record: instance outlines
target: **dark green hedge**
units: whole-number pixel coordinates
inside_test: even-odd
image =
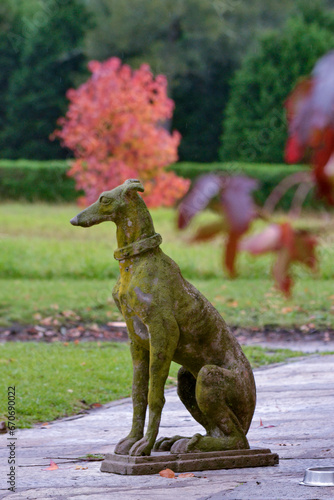
[[[73,202],[83,193],[78,193],[75,189],[75,184],[73,178],[68,177],[69,162],[60,161],[0,160],[0,199],[5,200],[59,202]],[[261,188],[254,193],[258,203],[262,205],[273,189],[282,179],[291,174],[306,168],[299,166],[264,164],[255,164],[234,162],[226,163],[191,163],[181,162],[169,167],[179,175],[192,180],[198,176],[212,171],[229,173],[234,175],[241,174],[259,179]],[[288,209],[294,192],[290,190],[285,196],[279,206],[284,209]],[[309,199],[305,205],[315,208],[319,206],[319,202]]]
[[[78,193],[75,189],[74,179],[67,176],[67,172],[69,168],[69,163],[65,161],[41,161],[19,160],[0,160],[0,200],[34,201],[57,202],[68,202],[75,201],[78,197]]]

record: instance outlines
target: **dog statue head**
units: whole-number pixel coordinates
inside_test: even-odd
[[[102,193],[97,201],[82,211],[80,213],[70,220],[70,223],[75,226],[89,227],[106,221],[111,221],[116,223],[129,209],[130,203],[134,201],[137,204],[143,204],[146,209],[146,207],[141,197],[137,195],[137,191],[144,192],[144,187],[138,179],[127,179],[123,184],[109,191],[106,191]]]

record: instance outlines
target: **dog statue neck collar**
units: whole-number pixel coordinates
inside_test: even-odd
[[[156,233],[153,236],[137,241],[126,246],[115,250],[114,254],[114,258],[119,261],[135,256],[153,249],[159,246],[162,242],[162,238],[160,234]]]

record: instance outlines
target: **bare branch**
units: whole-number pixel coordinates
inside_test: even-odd
[[[314,182],[310,182],[306,183],[303,183],[299,185],[295,193],[294,198],[293,198],[291,207],[290,214],[293,217],[299,217],[301,212],[302,206],[307,196],[310,191],[314,186]]]
[[[297,184],[306,183],[310,184],[313,183],[312,175],[308,172],[298,172],[289,176],[284,179],[276,186],[267,199],[264,205],[264,210],[272,213],[276,206],[283,196],[289,189]]]

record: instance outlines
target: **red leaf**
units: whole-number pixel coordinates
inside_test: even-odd
[[[285,150],[285,161],[288,163],[292,164],[296,163],[302,159],[304,152],[304,150],[299,142],[298,138],[294,135],[293,135],[288,138]]]
[[[290,272],[290,267],[293,262],[299,262],[314,270],[316,269],[317,261],[315,253],[315,249],[317,242],[316,238],[307,231],[298,230],[294,230],[289,223],[284,223],[279,225],[275,224],[268,226],[263,232],[245,239],[239,244],[239,249],[248,251],[256,255],[268,252],[277,252],[277,259],[273,267],[273,275],[276,282],[277,286],[286,296],[290,295],[293,282]]]
[[[314,85],[314,80],[309,78],[302,80],[298,83],[285,102],[285,107],[286,109],[290,135],[295,137],[300,147],[304,149],[307,143],[307,137],[309,133],[307,126],[308,121],[305,115],[309,113],[309,101]]]
[[[50,470],[48,471],[55,470],[59,469],[58,465],[54,462],[51,459],[50,462],[50,467],[49,467],[43,470]]]
[[[167,468],[168,469],[165,469],[159,472],[159,474],[161,477],[170,478],[175,478],[175,474],[171,469]]]
[[[229,234],[225,251],[225,265],[231,277],[236,277],[235,265],[235,261],[238,249],[238,243],[241,236],[248,228],[251,221],[255,216],[255,208],[251,193],[257,186],[258,182],[253,179],[241,176],[226,178],[222,192],[221,199],[224,211],[229,228]]]
[[[251,192],[257,188],[258,182],[254,179],[242,176],[235,176],[225,179],[224,187],[221,198],[225,213],[231,232],[241,234],[247,231],[250,223],[255,216],[255,208]]]
[[[314,89],[312,93],[313,117],[312,127],[315,129],[324,129],[329,125],[333,127],[334,125],[334,50],[332,50],[318,60],[313,70],[312,75],[314,83]]]
[[[242,239],[238,249],[247,251],[255,255],[278,250],[281,246],[281,229],[280,225],[276,224],[271,224],[265,228],[263,232]]]
[[[306,231],[296,231],[295,234],[294,244],[291,253],[291,260],[302,263],[308,267],[312,270],[315,271],[317,267],[317,258],[315,254],[315,248],[317,244],[317,239],[312,235]]]
[[[334,170],[333,166],[334,150],[334,130],[326,129],[323,133],[323,138],[322,145],[314,153],[312,160],[314,167],[314,173],[319,195],[325,198],[329,204],[334,205]]]
[[[194,216],[199,212],[206,208],[212,199],[220,192],[223,177],[215,174],[207,174],[198,178],[188,192],[181,202],[178,208],[178,228],[182,229],[186,227]]]
[[[220,200],[227,224],[228,236],[225,253],[225,265],[231,277],[235,277],[235,261],[238,248],[238,241],[241,236],[248,228],[251,221],[255,216],[255,208],[251,193],[256,188],[258,184],[256,180],[242,176],[237,176],[231,177],[213,174],[209,174],[203,176],[198,179],[180,204],[179,209],[178,227],[182,228],[186,227],[194,215],[208,206],[216,196],[220,193]],[[210,239],[220,231],[224,229],[224,223],[215,223],[202,228],[198,231],[194,238],[195,241]]]
[[[287,100],[286,105],[289,129],[289,137],[286,147],[286,160],[291,163],[298,161],[304,156],[305,151],[312,150],[312,163],[314,171],[314,176],[318,189],[318,194],[326,199],[329,204],[334,205],[334,176],[331,167],[326,168],[334,152],[334,51],[331,51],[317,61],[313,71],[311,79],[305,80],[298,84]]]
[[[240,237],[241,236],[237,233],[231,232],[228,237],[225,252],[225,265],[229,273],[230,277],[234,278],[236,275],[235,266],[235,262],[236,256],[238,249],[238,244]]]
[[[287,248],[283,247],[278,253],[277,259],[273,267],[273,276],[276,282],[277,287],[288,297],[291,293],[292,279],[289,274],[289,269],[291,261],[289,250]]]
[[[218,234],[222,232],[225,228],[226,229],[225,225],[223,221],[216,221],[216,222],[200,227],[192,239],[193,242],[200,241],[205,241],[209,240],[213,238]]]
[[[264,425],[261,418],[260,419],[260,423],[259,427],[262,428],[271,428],[276,427],[275,425],[271,425],[265,426]]]
[[[179,474],[178,478],[184,478],[195,477],[195,475],[193,473],[189,472],[187,473],[183,473]]]

